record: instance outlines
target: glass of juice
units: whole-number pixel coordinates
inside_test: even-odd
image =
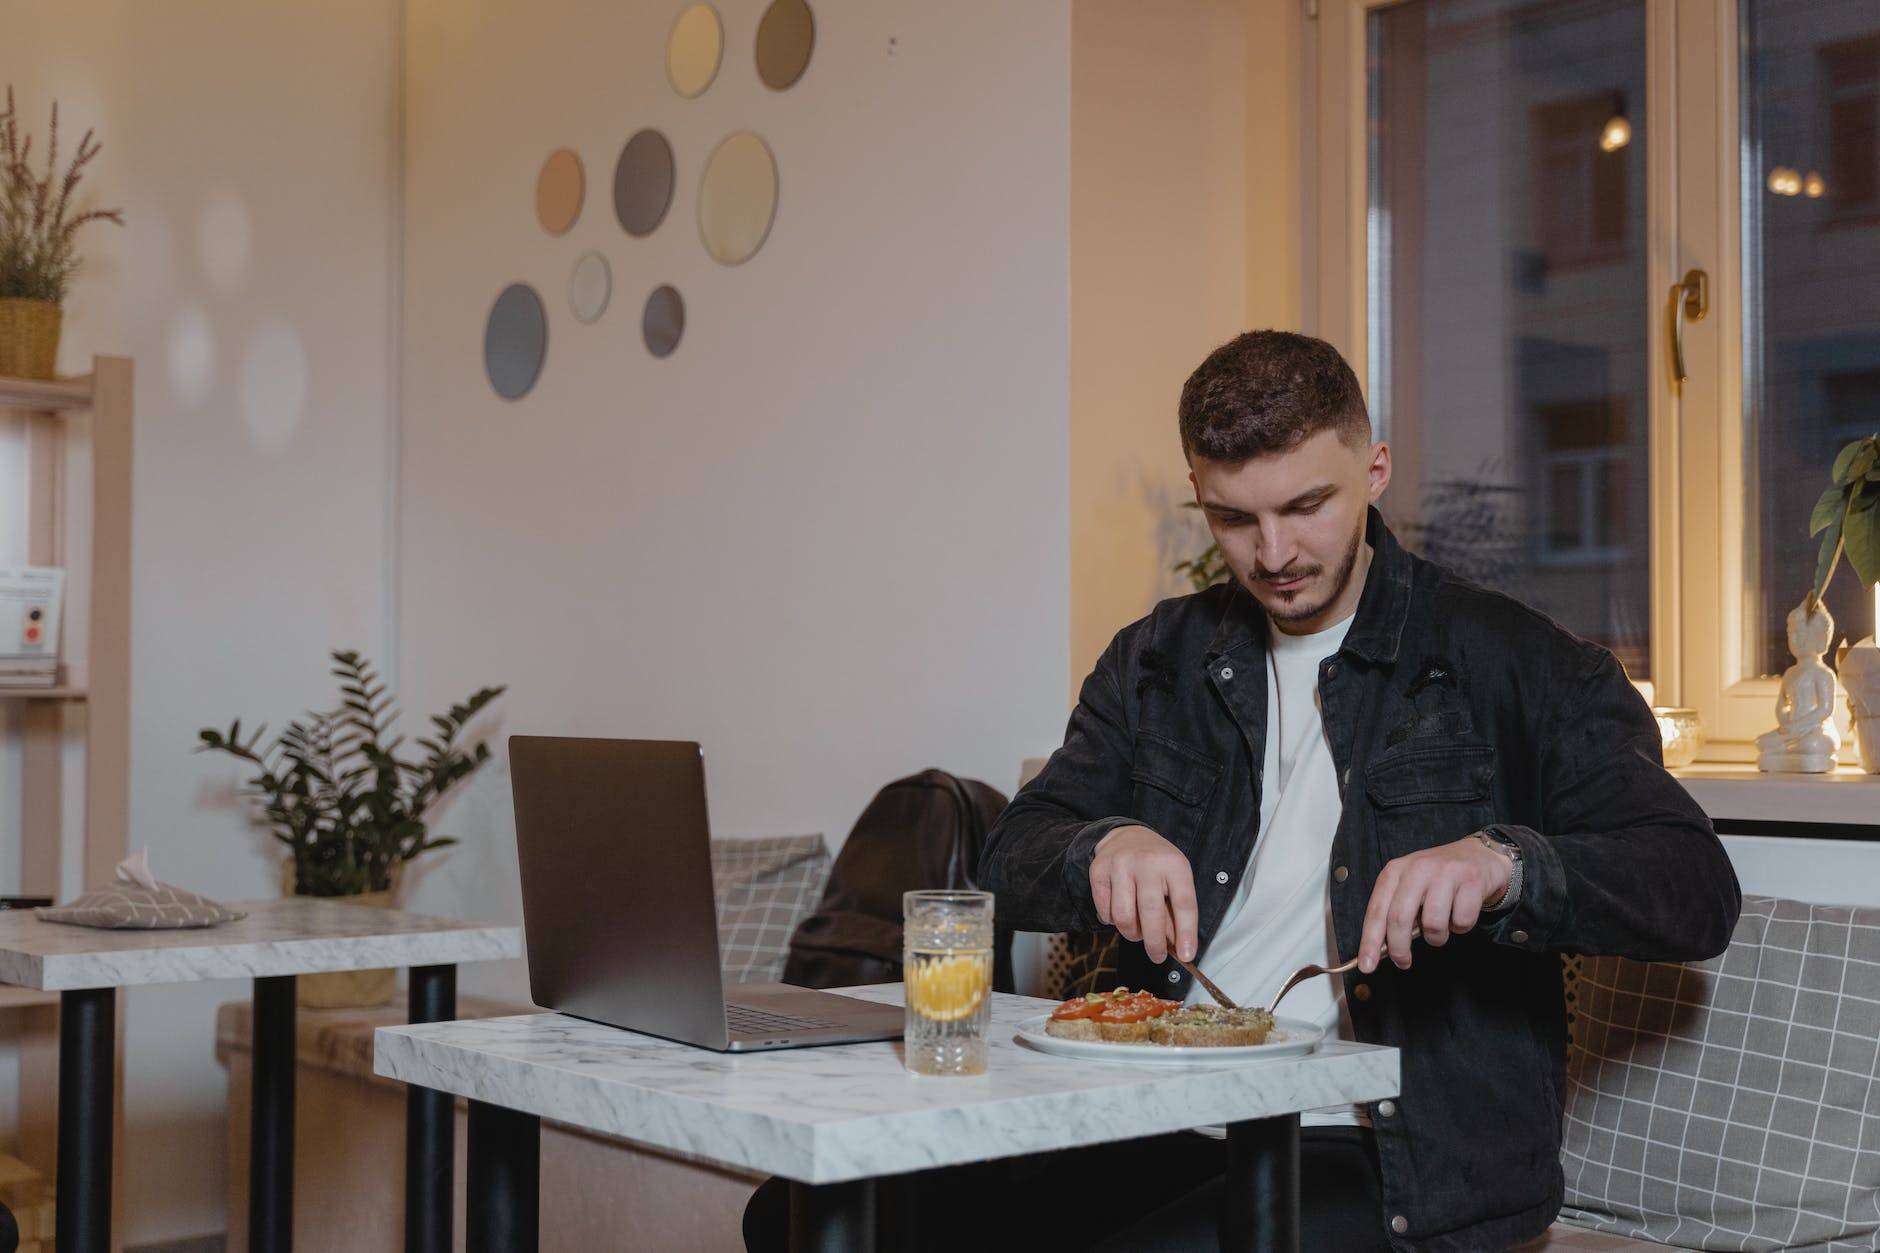
[[[993,958],[994,898],[990,892],[937,890],[904,893],[904,976],[906,995],[905,1047],[907,1068],[915,1073],[933,1075],[972,1075],[986,1072]]]

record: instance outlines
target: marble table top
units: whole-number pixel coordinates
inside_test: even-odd
[[[49,991],[472,962],[520,957],[522,949],[520,928],[479,924],[348,904],[340,900],[292,897],[232,903],[248,916],[210,928],[167,930],[106,930],[43,921],[28,910],[0,911],[0,982]]]
[[[1036,1052],[1013,1038],[1019,1020],[1049,1010],[1053,1002],[999,993],[994,999],[988,1074],[972,1077],[919,1077],[904,1070],[899,1042],[833,1046],[741,1054],[720,1054],[550,1013],[378,1029],[374,1038],[377,1074],[702,1159],[818,1185],[1091,1144],[1397,1095],[1400,1063],[1396,1049],[1331,1041],[1311,1055],[1243,1063],[1179,1067],[1079,1061]],[[864,999],[901,1004],[900,984],[843,990]]]

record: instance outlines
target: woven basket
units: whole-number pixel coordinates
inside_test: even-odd
[[[55,377],[56,361],[62,318],[61,306],[49,301],[10,298],[0,300],[0,376],[49,380]]]

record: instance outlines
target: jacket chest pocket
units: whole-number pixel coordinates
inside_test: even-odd
[[[1492,794],[1494,750],[1488,745],[1443,745],[1385,753],[1367,766],[1366,789],[1374,815],[1380,847],[1386,859],[1464,838],[1494,821]]]
[[[1135,818],[1185,851],[1194,849],[1204,816],[1215,792],[1223,768],[1220,763],[1208,755],[1151,731],[1139,731],[1135,741],[1131,778]]]

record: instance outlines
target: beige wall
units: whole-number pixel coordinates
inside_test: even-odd
[[[596,6],[572,0],[486,5],[474,27],[446,0],[410,4],[400,588],[401,664],[409,707],[426,710],[487,681],[511,683],[500,732],[698,738],[705,746],[713,830],[731,837],[817,830],[838,841],[880,785],[932,765],[1013,789],[1022,758],[1060,732],[1068,663],[1069,3],[823,1],[816,6],[818,46],[802,83],[778,94],[757,81],[750,52],[764,0],[722,0],[728,50],[717,82],[698,100],[680,100],[664,82],[662,53],[676,5]],[[720,137],[748,126],[768,140],[780,164],[781,208],[764,250],[735,269],[710,261],[695,229],[699,169]],[[419,906],[519,918],[506,757],[501,753],[448,819],[465,844],[418,884]],[[479,364],[484,321],[496,292],[515,279],[537,285],[550,313],[547,367],[533,393],[513,404],[493,395]],[[626,237],[607,197],[619,148],[641,126],[662,128],[675,148],[679,185],[667,219],[648,239]],[[584,158],[591,199],[569,235],[551,239],[532,222],[534,176],[549,151],[566,144]],[[664,281],[680,287],[689,314],[685,340],[670,359],[653,360],[638,341],[644,296]],[[566,279],[578,253],[601,249],[615,271],[615,304],[591,327],[567,315]],[[523,995],[520,969],[469,976],[488,992]]]
[[[128,230],[93,236],[93,264],[69,310],[67,369],[102,349],[139,362],[132,832],[165,877],[230,899],[273,892],[274,868],[229,801],[230,769],[186,751],[197,727],[239,714],[278,720],[326,698],[325,649],[355,643],[396,663],[408,709],[424,712],[487,680],[514,684],[497,730],[699,736],[709,745],[714,825],[727,834],[844,829],[879,782],[932,763],[1012,786],[1020,758],[1057,744],[1067,695],[1111,632],[1178,587],[1165,568],[1206,541],[1174,531],[1186,488],[1173,428],[1175,390],[1206,349],[1246,325],[1296,323],[1298,220],[1294,0],[925,4],[823,0],[811,73],[784,96],[754,84],[748,49],[762,0],[724,0],[731,49],[719,85],[683,103],[659,81],[659,45],[675,6],[489,5],[472,26],[443,0],[340,0],[324,5],[0,0],[8,46],[32,51],[10,74],[30,104],[58,94],[72,126],[96,123],[107,142],[95,185],[131,210]],[[212,1057],[213,1006],[248,989],[221,984],[131,993],[124,1235],[137,1242],[214,1230],[221,1225],[223,1076]],[[767,250],[737,270],[706,262],[692,226],[697,171],[712,141],[747,125],[771,139],[782,165],[783,207]],[[418,908],[515,917],[506,780],[500,760],[446,816],[468,845],[414,880]],[[506,406],[482,383],[477,354],[490,298],[511,278],[540,285],[551,311],[549,369],[532,397]],[[639,124],[667,129],[681,162],[673,216],[651,240],[627,241],[604,201],[618,144]],[[538,160],[563,142],[582,151],[595,198],[569,238],[546,240],[529,218]],[[667,280],[685,290],[691,325],[676,357],[654,364],[634,334],[645,290]],[[564,312],[567,269],[588,245],[609,252],[617,303],[597,326],[576,328]],[[0,866],[17,863],[17,835],[0,805]],[[515,971],[465,980],[516,993]],[[0,545],[18,528],[0,499]],[[388,398],[402,372],[402,431]],[[17,469],[0,426],[0,474]]]
[[[1210,349],[1244,329],[1262,326],[1298,328],[1302,317],[1300,227],[1300,6],[1296,0],[1189,0],[1147,6],[1127,0],[1077,0],[1072,21],[1071,680],[1073,692],[1116,630],[1143,615],[1158,599],[1190,590],[1168,567],[1207,546],[1205,526],[1179,503],[1192,498],[1175,426],[1179,387]]]
[[[231,900],[278,892],[273,861],[228,797],[234,770],[190,752],[197,728],[241,715],[274,723],[329,696],[325,650],[344,644],[381,648],[392,337],[387,293],[394,251],[398,6],[394,0],[327,0],[323,3],[101,0],[0,0],[0,43],[28,125],[42,134],[50,99],[59,98],[66,149],[91,125],[105,145],[87,184],[99,199],[127,210],[126,228],[99,227],[84,236],[88,266],[69,301],[62,367],[82,371],[94,351],[136,358],[131,834],[162,878]],[[244,982],[136,989],[127,996],[122,1236],[135,1243],[220,1230],[222,1221],[224,1073],[213,1057],[214,1006],[249,993]],[[0,867],[18,867],[17,810],[10,792],[0,799]],[[12,1075],[0,1073],[0,1092],[11,1102]]]

